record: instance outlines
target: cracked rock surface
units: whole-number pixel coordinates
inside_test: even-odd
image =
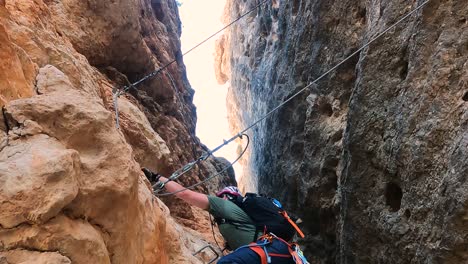
[[[280,199],[288,209],[301,217],[308,238],[300,241],[309,257],[317,263],[466,263],[468,244],[467,216],[468,204],[468,95],[468,24],[467,20],[468,8],[464,0],[432,1],[315,84],[306,89],[251,130],[252,147],[243,162],[248,169],[242,182],[243,190],[257,190]],[[237,132],[259,119],[347,57],[424,1],[275,1],[269,1],[230,28],[218,42],[218,79],[221,83],[229,81],[228,102],[232,131]],[[250,1],[229,1],[224,21],[229,22],[254,7],[255,3]]]
[[[206,212],[193,208],[173,197],[161,200],[153,196],[150,184],[141,171],[142,166],[166,175],[201,156],[207,149],[195,135],[196,112],[192,102],[193,92],[187,79],[180,49],[181,27],[175,0],[154,1],[147,0],[99,1],[0,0],[0,104],[2,111],[0,118],[0,263],[126,263],[199,263],[212,257],[207,254],[195,257],[191,254],[212,240],[210,226]],[[119,97],[120,128],[116,128],[115,113],[112,90],[136,81],[175,58],[176,62],[154,77]],[[212,157],[181,178],[183,184],[193,184],[218,171],[226,162],[222,159]],[[213,182],[208,185],[199,187],[198,191],[211,192],[219,188],[219,182]]]

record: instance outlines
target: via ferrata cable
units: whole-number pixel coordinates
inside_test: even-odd
[[[246,132],[268,117],[273,113],[297,96],[306,90],[350,59],[381,37],[386,33],[395,27],[411,15],[418,11],[431,0],[427,0],[421,4],[394,23],[378,34],[358,49],[325,72],[303,88],[287,99],[254,122],[249,126],[237,134],[233,137],[206,154],[201,156],[200,158],[193,162],[189,163],[182,168],[186,168],[190,164],[190,168],[184,172],[184,173],[191,169],[197,163],[202,160],[204,160],[221,148],[235,139],[244,135],[248,137],[248,142],[246,147],[238,158],[228,166],[221,171],[221,172],[209,177],[202,181],[196,184],[190,186],[182,190],[176,192],[160,194],[155,195],[161,196],[165,196],[175,194],[183,191],[187,189],[191,189],[219,175],[230,167],[236,162],[240,159],[245,152],[250,142],[250,140],[245,132]],[[174,177],[170,176],[167,182],[177,178],[183,174],[183,173]],[[180,168],[176,173],[181,170]]]
[[[222,169],[222,170],[215,173],[203,180],[197,183],[174,192],[163,193],[159,193],[169,181],[173,181],[189,170],[194,167],[197,162],[192,162],[188,164],[190,164],[190,168],[182,173],[178,174],[173,173],[165,182],[159,183],[152,185],[153,193],[157,196],[167,196],[176,194],[184,191],[190,189],[192,189],[220,175],[226,171],[231,167],[243,156],[247,149],[250,144],[250,139],[247,134],[243,134],[239,137],[241,138],[245,136],[247,139],[246,145],[243,150],[236,159],[227,166]],[[205,159],[212,154],[207,154]],[[236,138],[237,137],[232,137],[231,141]],[[182,167],[185,168],[187,165]],[[213,153],[213,151],[208,153]],[[216,148],[219,149],[220,147]],[[225,143],[226,144],[227,140]],[[221,145],[222,146],[225,144]]]
[[[119,128],[119,119],[118,104],[117,102],[119,97],[124,93],[128,92],[129,89],[133,88],[138,89],[135,87],[143,82],[148,79],[155,76],[163,70],[170,66],[172,64],[177,61],[177,57],[163,66],[157,69],[145,76],[135,82],[121,88],[115,87],[113,93],[113,97],[115,113],[116,123],[116,127]],[[269,0],[264,0],[256,5],[252,8],[238,17],[227,25],[217,31],[182,54],[181,57],[183,57],[209,40],[244,17],[251,13]]]

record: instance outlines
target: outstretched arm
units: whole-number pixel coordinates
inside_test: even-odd
[[[209,210],[209,203],[207,195],[190,190],[185,190],[175,194],[178,198],[180,198],[190,204],[205,210]],[[173,181],[172,181],[165,183],[165,189],[169,192],[175,192],[183,189],[185,188],[181,185]],[[168,181],[166,180],[168,179],[164,177],[160,177],[159,181],[164,182]]]

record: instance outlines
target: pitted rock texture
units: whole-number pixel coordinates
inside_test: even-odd
[[[70,264],[72,263],[70,259],[58,253],[54,252],[43,252],[43,253],[25,250],[13,250],[5,253],[0,253],[0,263],[4,264],[11,263],[22,263],[27,264],[31,263],[44,264],[50,263],[65,264]]]
[[[0,190],[0,199],[11,206],[2,206],[2,217],[0,221],[0,225],[6,228],[11,228],[25,222],[32,224],[45,222],[62,210],[64,206],[70,203],[78,195],[78,183],[75,176],[79,173],[80,162],[77,151],[66,148],[55,139],[40,133],[25,140],[15,140],[0,153],[0,170],[4,180]]]
[[[463,0],[449,1],[429,1],[427,5],[322,79],[316,85],[312,85],[251,130],[252,149],[243,162],[248,165],[250,177],[241,180],[244,190],[256,190],[277,197],[292,211],[302,218],[307,238],[301,241],[307,256],[317,263],[466,263],[468,244],[467,216],[468,202],[468,125],[467,88],[468,74],[468,7]],[[274,1],[269,1],[230,28],[218,43],[218,81],[231,83],[227,101],[231,111],[231,126],[234,133],[250,125],[330,69],[424,1]],[[252,1],[228,1],[226,22],[231,21],[256,5]]]
[[[3,110],[0,119],[0,263],[200,263],[211,256],[193,257],[193,253],[212,240],[208,216],[173,197],[166,198],[167,206],[153,195],[150,184],[139,169],[146,167],[166,175],[201,156],[207,150],[195,135],[196,113],[192,102],[193,92],[187,80],[181,55],[179,38],[181,29],[175,1],[126,0],[122,1],[65,1],[31,0],[20,1],[0,0],[0,70],[0,104]],[[225,162],[221,159],[211,157],[179,180],[188,185],[194,184],[219,171]],[[116,128],[112,93],[114,88],[126,86],[175,59],[173,63],[155,77],[144,82],[119,98],[120,128]],[[199,191],[213,191],[219,188],[219,181],[198,187]]]

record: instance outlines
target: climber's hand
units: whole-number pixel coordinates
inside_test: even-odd
[[[142,168],[142,170],[149,181],[152,183],[158,182],[158,181],[160,178],[162,176],[157,173],[154,173],[148,169],[146,168]]]

